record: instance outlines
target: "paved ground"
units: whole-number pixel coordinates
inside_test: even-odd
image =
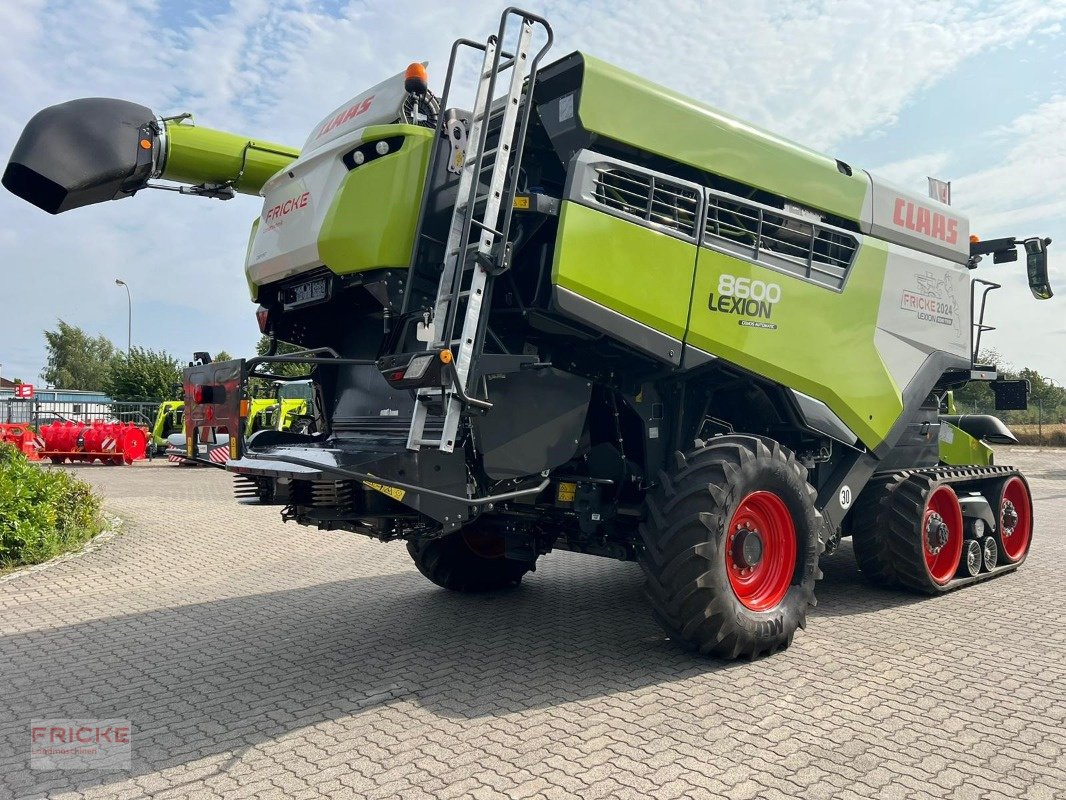
[[[88,554],[0,584],[0,797],[477,797],[868,797],[1049,798],[1066,796],[1066,523],[1066,451],[1017,451],[1000,457],[1029,469],[1037,501],[1038,539],[1020,573],[939,598],[922,600],[867,588],[854,569],[849,546],[826,563],[818,609],[789,652],[750,665],[700,660],[678,653],[650,620],[641,599],[639,571],[631,565],[569,554],[552,554],[516,593],[477,598],[450,595],[421,579],[402,547],[280,524],[276,510],[238,507],[231,501],[229,475],[161,464],[81,470],[106,496],[109,511],[128,520],[122,534]],[[133,768],[109,773],[31,771],[27,763],[30,719],[56,717],[129,718],[133,724]]]

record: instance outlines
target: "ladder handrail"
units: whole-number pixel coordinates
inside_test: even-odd
[[[468,135],[468,155],[472,139],[471,134],[477,133],[474,164],[470,172],[470,181],[465,201],[463,229],[459,239],[460,251],[454,257],[456,261],[456,268],[453,275],[449,302],[443,328],[444,336],[449,337],[454,328],[458,305],[454,300],[460,290],[465,262],[465,254],[462,249],[469,243],[476,203],[477,191],[480,184],[479,176],[483,162],[485,144],[488,136],[490,114],[502,49],[502,37],[490,36],[486,48],[486,61],[488,53],[488,47],[492,47],[493,55],[489,78],[486,90],[484,108],[479,110],[477,100],[471,114],[471,126]],[[469,159],[465,159],[463,169],[465,178]],[[457,195],[457,204],[461,200]],[[477,119],[480,112],[482,119]],[[446,254],[446,258],[452,257]]]
[[[499,267],[506,256],[506,250],[514,208],[513,203],[517,188],[517,171],[521,167],[533,104],[533,95],[539,64],[554,43],[554,32],[549,22],[542,16],[511,6],[503,11],[499,36],[502,40],[508,15],[514,13],[541,25],[546,33],[546,40],[531,62],[526,87],[526,98],[522,108],[520,126],[517,137],[517,145],[512,152],[511,157],[516,173],[510,184],[511,189],[502,199],[504,212],[503,223],[499,225],[500,237]],[[484,341],[488,325],[484,324],[480,325],[475,338],[470,366],[470,371],[474,370],[478,356],[484,347]],[[488,285],[483,301],[487,306],[491,301],[491,284]]]
[[[443,138],[447,120],[445,114],[451,91],[454,69],[459,48],[464,46],[484,51],[487,44],[461,38],[452,43],[448,67],[440,101],[440,111],[435,128],[434,141],[423,185],[419,211],[415,226],[416,235],[414,239],[409,269],[414,270],[421,243],[423,226],[428,206],[433,179],[438,166],[442,149],[439,145],[438,139]],[[410,298],[414,294],[408,291],[404,296],[401,315],[408,314]]]
[[[494,273],[506,263],[514,200],[520,179],[519,172],[533,104],[533,94],[538,67],[554,40],[553,30],[543,17],[509,6],[501,15],[498,34],[489,36],[484,46],[461,38],[453,44],[436,130],[439,137],[449,126],[446,115],[459,49],[468,45],[484,52],[467,129],[465,149],[437,285],[425,350],[456,349],[448,363],[451,386],[417,389],[407,446],[414,451],[432,444],[445,453],[454,450],[462,415],[467,407],[491,408],[491,404],[468,396],[467,386],[488,328],[487,311]],[[409,283],[413,285],[415,269],[424,237],[422,230],[428,206],[430,189],[444,148],[437,141],[429,166],[421,204]],[[497,78],[508,69],[512,70],[506,94],[499,98],[497,144],[491,151],[486,150],[496,103]],[[439,439],[424,439],[429,402],[443,401],[444,421]],[[512,16],[520,20],[514,54],[502,50]],[[529,57],[536,24],[546,29],[546,40],[533,58]],[[414,288],[406,294],[402,313],[409,316]],[[479,195],[484,173],[489,172],[486,194]],[[462,330],[457,330],[461,304],[463,308]]]

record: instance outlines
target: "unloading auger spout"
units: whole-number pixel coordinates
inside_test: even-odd
[[[129,101],[106,98],[84,98],[45,108],[30,120],[16,144],[1,182],[9,191],[53,215],[79,207],[130,196],[145,187],[162,188],[187,193],[227,199],[235,193],[257,194],[266,181],[298,157],[298,149],[191,124],[191,116],[161,117],[147,107]],[[172,182],[157,184],[156,179]]]

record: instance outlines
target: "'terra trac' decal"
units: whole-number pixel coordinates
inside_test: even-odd
[[[717,294],[711,291],[708,301],[708,308],[713,312],[734,314],[744,318],[738,321],[739,326],[769,329],[777,329],[777,324],[763,320],[770,320],[774,307],[781,299],[781,287],[777,284],[733,275],[727,273],[719,276]]]
[[[941,240],[953,245],[958,242],[958,219],[903,198],[896,198],[893,213],[893,224],[898,227]]]
[[[371,106],[374,97],[373,95],[359,102],[354,104],[344,111],[335,116],[333,119],[324,124],[316,138],[320,138],[339,126],[344,124],[350,120],[368,111]]]

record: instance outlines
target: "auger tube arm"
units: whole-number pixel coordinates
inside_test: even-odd
[[[29,121],[15,146],[1,182],[9,191],[53,215],[75,208],[129,196],[150,185],[156,177],[194,187],[185,193],[230,196],[231,192],[257,194],[269,177],[288,166],[299,154],[297,149],[192,125],[187,116],[162,119],[147,107],[128,101],[106,98],[86,98],[62,103],[42,110]]]
[[[184,120],[166,120],[165,125],[165,155],[160,178],[186,184],[222,184],[239,193],[257,195],[268,179],[288,166],[300,155],[298,149],[217,130],[195,126]]]

